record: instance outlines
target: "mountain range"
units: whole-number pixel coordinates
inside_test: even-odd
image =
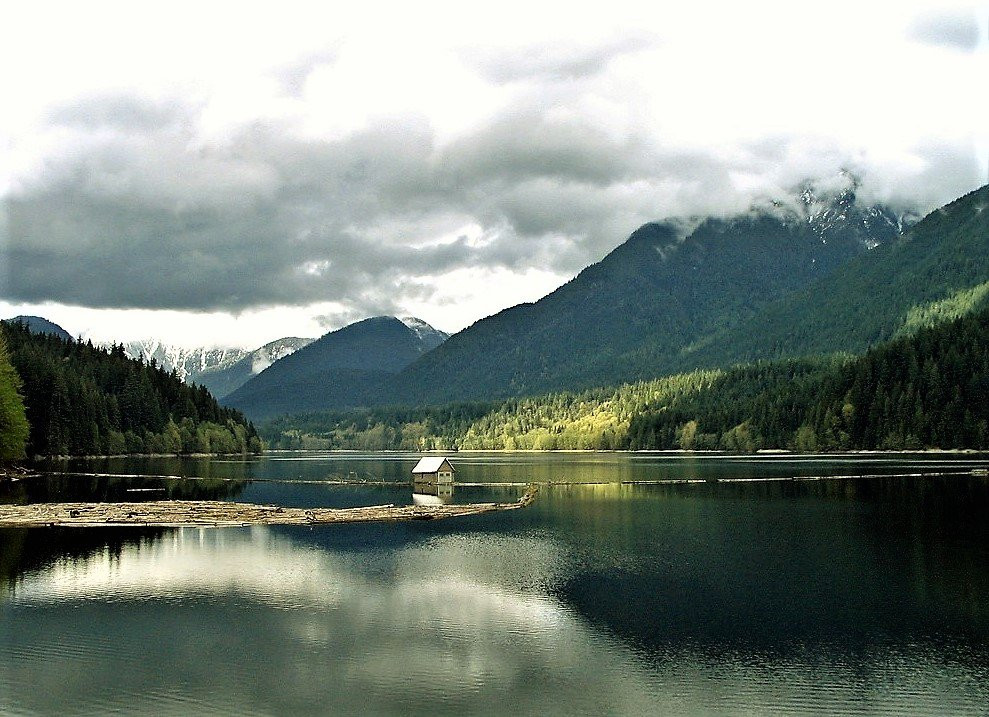
[[[882,205],[860,207],[851,188],[824,202],[805,187],[797,204],[771,204],[731,218],[707,218],[688,231],[673,223],[651,223],[640,228],[601,261],[585,269],[572,280],[536,303],[518,305],[478,322],[458,334],[390,380],[382,392],[382,400],[412,404],[495,398],[605,385],[656,377],[691,364],[692,355],[711,338],[817,281],[830,281],[847,262],[898,242],[901,230],[911,218]]]
[[[222,398],[235,390],[276,361],[311,343],[314,339],[308,338],[287,337],[269,343],[252,351],[236,348],[205,347],[188,349],[165,344],[155,339],[128,342],[124,346],[125,353],[132,358],[141,358],[147,363],[153,359],[168,372],[174,370],[184,382],[205,385],[213,395]]]
[[[479,321],[376,385],[365,375],[358,393],[325,395],[322,410],[366,405],[433,405],[464,400],[488,400],[619,384],[697,368],[724,367],[755,360],[861,351],[879,342],[964,315],[985,305],[989,292],[989,189],[985,186],[920,219],[884,206],[859,206],[852,187],[824,201],[804,190],[798,203],[775,203],[732,218],[706,218],[687,230],[675,223],[649,223],[604,258],[540,301],[516,306]],[[312,410],[316,402],[290,407],[292,402],[283,398],[276,412]],[[258,407],[241,404],[248,414]]]
[[[829,196],[805,184],[790,201],[766,203],[738,216],[645,224],[609,254],[539,301],[516,306],[479,321],[451,337],[419,320],[377,316],[326,334],[318,340],[284,339],[252,352],[201,349],[183,354],[149,342],[128,349],[176,370],[188,380],[205,383],[255,420],[282,414],[389,405],[436,405],[455,401],[490,400],[620,384],[698,368],[724,367],[756,360],[863,351],[874,344],[964,315],[988,304],[989,288],[989,186],[976,190],[918,220],[917,216],[882,205],[861,205],[853,185]]]

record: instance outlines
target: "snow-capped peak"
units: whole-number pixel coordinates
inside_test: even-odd
[[[397,317],[403,324],[411,330],[421,339],[430,336],[441,335],[446,336],[445,332],[439,331],[421,319],[414,317]]]

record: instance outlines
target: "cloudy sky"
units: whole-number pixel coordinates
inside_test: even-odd
[[[535,300],[596,261],[647,220],[744,211],[753,201],[784,195],[802,180],[855,171],[866,197],[924,211],[985,183],[989,156],[987,91],[989,5],[902,1],[603,3],[579,10],[576,3],[300,3],[284,0],[264,8],[242,3],[35,2],[5,11],[0,153],[0,315],[41,314],[95,340],[154,336],[182,345],[222,344],[252,347],[284,335],[314,335],[375,314],[415,315],[449,332],[517,302]]]

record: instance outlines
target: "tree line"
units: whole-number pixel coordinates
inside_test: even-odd
[[[891,450],[989,448],[989,325],[988,309],[875,346],[862,355],[757,362],[724,370],[698,371],[620,386],[482,403],[464,403],[435,407],[393,408],[286,416],[264,425],[262,435],[279,447],[371,450],[536,449],[722,450],[742,453],[773,447],[807,452],[867,449]]]
[[[6,376],[0,359],[0,416],[4,405],[16,403],[4,386],[14,386],[14,393],[22,397],[23,413],[28,429],[19,451],[13,450],[7,460],[23,456],[68,455],[104,455],[145,453],[232,453],[261,452],[263,445],[255,429],[240,412],[221,406],[205,387],[184,384],[175,372],[166,372],[153,360],[149,363],[126,357],[122,344],[103,349],[88,342],[64,340],[50,334],[34,334],[21,324],[3,323],[11,376]],[[0,417],[0,434],[13,434],[5,428]]]
[[[609,388],[598,388],[575,392],[557,392],[535,397],[515,398],[494,402],[470,402],[418,407],[382,407],[358,411],[321,412],[284,416],[262,424],[261,434],[271,446],[286,449],[425,450],[481,449],[514,450],[611,449],[622,448],[631,419],[649,406],[674,400],[678,396],[701,390],[721,374],[717,371],[699,371]]]
[[[748,451],[772,446],[803,451],[832,451],[857,449],[910,450],[929,448],[989,448],[989,341],[989,311],[981,311],[942,325],[920,329],[916,334],[873,347],[862,357],[837,359],[827,362],[778,362],[734,369],[705,391],[669,406],[639,414],[629,427],[628,448],[713,448]]]

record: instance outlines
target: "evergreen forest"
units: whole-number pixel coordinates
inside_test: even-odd
[[[135,454],[144,453],[232,453],[261,452],[263,445],[254,428],[239,411],[221,406],[205,387],[184,384],[174,372],[170,373],[155,365],[126,357],[120,344],[108,349],[85,342],[64,339],[50,334],[36,334],[20,323],[0,323],[0,333],[6,340],[0,347],[0,459],[13,460],[26,456]]]

